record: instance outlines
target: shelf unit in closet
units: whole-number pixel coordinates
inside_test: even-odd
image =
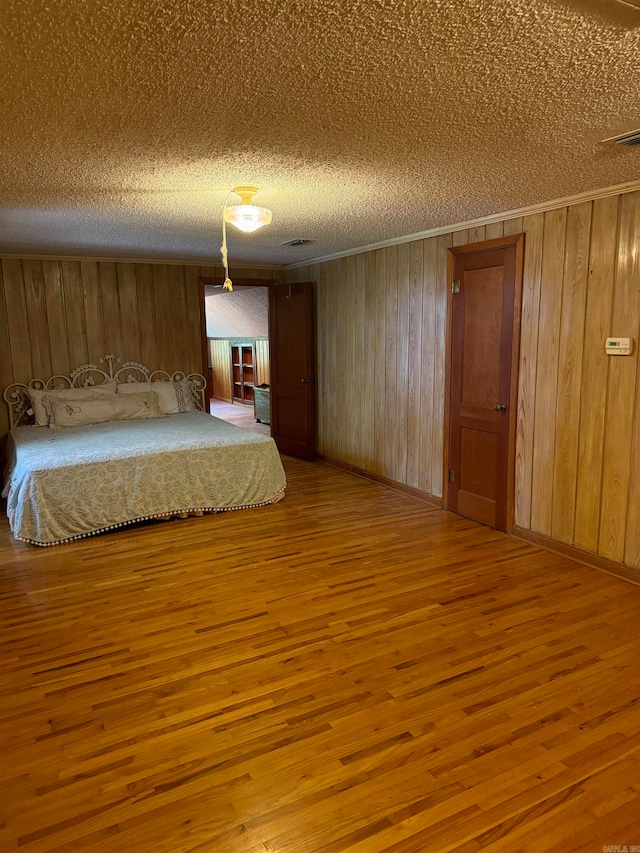
[[[254,347],[252,343],[231,344],[231,365],[233,401],[252,405],[254,400],[255,366]]]

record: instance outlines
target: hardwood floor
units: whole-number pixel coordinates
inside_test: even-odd
[[[239,404],[231,404],[215,399],[210,399],[210,414],[221,419],[229,422],[246,429],[265,435],[270,436],[270,426],[266,424],[257,422],[254,416],[254,411],[252,407]]]
[[[0,523],[1,669],[0,733],[2,737],[0,850],[30,853],[81,851],[156,853],[429,853],[441,851],[508,853],[601,851],[604,845],[639,845],[639,588],[318,462],[285,460],[289,486],[286,499],[275,506],[141,526],[44,550],[14,542],[5,519]]]

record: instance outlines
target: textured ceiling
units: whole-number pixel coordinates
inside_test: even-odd
[[[261,187],[255,202],[273,209],[273,224],[253,235],[229,234],[230,263],[290,263],[640,178],[640,150],[601,145],[603,138],[640,126],[640,14],[635,0],[340,0],[3,0],[1,13],[0,252],[132,258],[218,259],[221,211],[227,189],[243,183]],[[295,237],[316,241],[298,249],[279,245]]]

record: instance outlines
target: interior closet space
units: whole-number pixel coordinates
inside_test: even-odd
[[[208,347],[213,384],[211,390],[210,397],[228,402],[238,402],[252,405],[258,396],[257,391],[268,392],[270,384],[269,351],[269,341],[265,339],[247,340],[243,341],[209,338]]]
[[[232,397],[234,402],[247,403],[253,404],[254,397],[255,371],[254,347],[252,343],[230,344],[231,358]]]

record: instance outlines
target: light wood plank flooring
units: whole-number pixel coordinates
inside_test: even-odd
[[[266,424],[257,422],[254,416],[254,412],[253,407],[237,404],[231,404],[215,399],[210,399],[210,414],[223,420],[225,420],[238,426],[265,435],[270,436],[270,426]]]
[[[44,550],[15,542],[0,521],[1,669],[0,733],[2,738],[0,850],[27,853],[90,851],[111,853],[377,853],[602,851],[603,845],[639,844],[639,588],[328,466],[287,459],[288,495],[279,505],[178,521],[158,522]]]

